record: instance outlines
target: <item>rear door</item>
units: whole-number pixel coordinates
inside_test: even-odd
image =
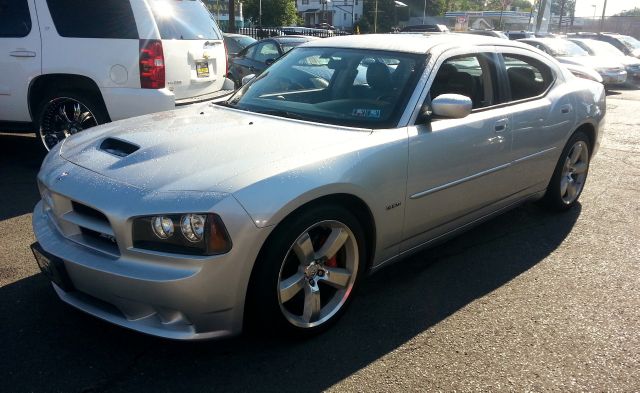
[[[27,122],[31,120],[29,115],[27,94],[30,82],[41,73],[41,40],[33,0],[0,0],[0,121],[8,121]]]
[[[192,99],[221,90],[225,79],[227,62],[222,35],[212,15],[200,0],[183,1],[179,0],[148,0],[162,40],[165,61],[166,83],[168,88],[175,94],[176,100]]]

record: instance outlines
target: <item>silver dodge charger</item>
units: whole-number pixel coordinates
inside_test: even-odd
[[[191,340],[233,336],[250,326],[291,335],[311,335],[330,327],[343,313],[366,275],[529,200],[539,200],[547,207],[561,212],[576,204],[586,181],[590,161],[600,145],[605,113],[605,93],[601,84],[573,77],[552,58],[529,45],[487,37],[451,34],[434,37],[416,34],[337,37],[313,41],[290,52],[224,102],[204,104],[103,125],[68,138],[53,148],[43,162],[37,181],[42,199],[34,209],[33,228],[37,241],[32,247],[37,263],[53,283],[53,289],[63,301],[83,311],[123,327],[166,338]]]

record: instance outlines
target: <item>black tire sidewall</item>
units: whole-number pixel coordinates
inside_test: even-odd
[[[342,315],[348,307],[354,296],[367,267],[367,250],[364,233],[362,226],[355,216],[344,207],[337,205],[319,205],[307,209],[286,219],[278,225],[261,251],[253,270],[248,289],[245,322],[245,326],[249,332],[257,332],[266,330],[282,335],[297,337],[305,337],[323,332],[335,323]],[[352,231],[358,246],[358,269],[350,295],[341,308],[333,317],[321,325],[311,328],[302,328],[292,325],[285,317],[280,308],[277,291],[280,269],[290,247],[303,232],[314,224],[326,220],[335,220],[343,223]]]
[[[41,125],[45,110],[50,102],[59,98],[68,98],[76,100],[88,108],[93,114],[98,125],[110,122],[108,113],[103,103],[93,94],[87,92],[63,90],[64,91],[50,92],[44,95],[37,106],[35,127],[38,142],[44,150],[47,150],[42,140],[41,129]]]
[[[554,172],[543,199],[544,204],[549,208],[556,211],[564,211],[570,209],[577,203],[586,184],[588,177],[589,168],[588,166],[585,179],[585,183],[573,202],[569,204],[564,203],[560,194],[561,179],[565,161],[570,151],[577,141],[582,141],[588,146],[589,165],[590,167],[592,148],[589,137],[582,131],[577,131],[570,137],[563,150],[555,168]]]

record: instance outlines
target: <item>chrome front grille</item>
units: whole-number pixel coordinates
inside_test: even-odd
[[[66,238],[80,244],[115,257],[119,256],[120,254],[115,234],[108,219],[105,214],[93,208],[62,195],[52,192],[41,184],[39,184],[45,211],[58,229]]]

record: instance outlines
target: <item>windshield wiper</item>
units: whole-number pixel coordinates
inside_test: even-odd
[[[320,122],[318,119],[312,117],[301,115],[300,114],[284,110],[277,110],[266,110],[254,111],[256,112],[275,116],[307,121]]]

